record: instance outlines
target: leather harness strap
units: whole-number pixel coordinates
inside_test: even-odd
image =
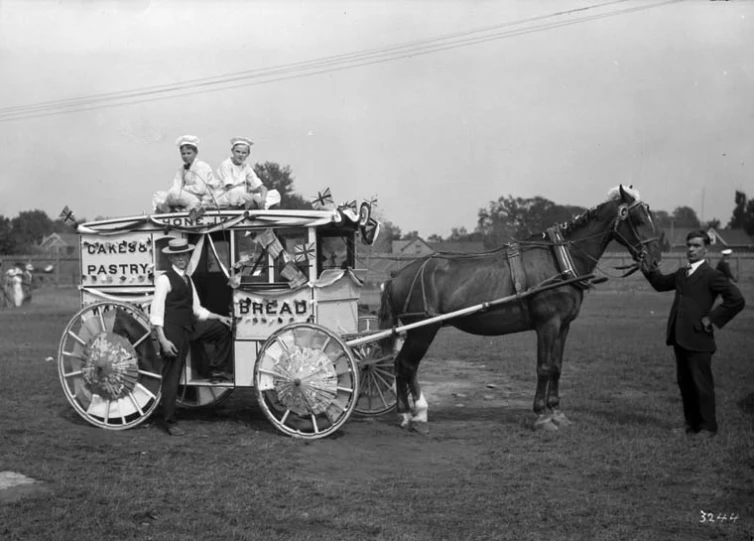
[[[552,245],[555,258],[562,275],[566,279],[576,278],[578,275],[576,272],[573,260],[567,246],[567,244],[561,233],[561,229],[559,225],[547,228],[546,233]],[[574,282],[575,286],[586,290],[590,287],[588,281]]]

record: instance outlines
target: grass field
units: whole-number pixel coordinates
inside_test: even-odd
[[[589,293],[566,346],[561,392],[563,409],[576,424],[555,433],[532,432],[532,404],[535,380],[535,341],[532,333],[496,338],[473,337],[450,329],[441,332],[419,370],[430,405],[429,435],[400,431],[392,414],[376,420],[354,418],[333,438],[306,443],[279,434],[266,420],[249,391],[239,390],[213,411],[185,413],[183,424],[190,434],[174,439],[152,427],[114,433],[89,426],[70,408],[58,383],[56,365],[43,359],[55,355],[61,331],[78,306],[75,290],[38,291],[30,308],[0,311],[0,471],[12,470],[46,482],[51,492],[12,503],[0,503],[0,540],[326,540],[449,540],[749,540],[754,531],[754,347],[750,330],[754,322],[754,302],[718,335],[718,351],[713,361],[721,432],[715,440],[697,441],[670,432],[683,423],[671,352],[664,344],[664,325],[673,295],[628,289]],[[747,286],[745,296],[751,300],[754,288]]]

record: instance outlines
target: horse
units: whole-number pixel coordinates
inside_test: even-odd
[[[576,279],[591,274],[608,245],[613,239],[625,247],[635,262],[628,274],[640,268],[657,266],[661,257],[659,240],[649,207],[633,188],[620,185],[609,192],[608,199],[565,224],[551,228],[546,232],[515,243],[508,243],[494,250],[473,254],[436,253],[413,261],[396,272],[383,284],[379,314],[379,328],[394,330],[391,335],[381,340],[380,345],[386,351],[394,351],[398,334],[396,324],[409,325],[426,319],[512,296],[513,300],[440,321],[431,321],[406,331],[404,341],[394,360],[397,410],[401,427],[426,431],[428,405],[418,381],[418,366],[440,328],[447,324],[474,335],[495,336],[534,330],[537,336],[537,382],[533,408],[536,418],[533,428],[553,431],[571,423],[560,408],[559,381],[561,375],[563,352],[570,326],[579,313],[585,290],[593,284]],[[413,409],[409,403],[409,390],[414,403]],[[560,287],[558,281],[568,281]]]

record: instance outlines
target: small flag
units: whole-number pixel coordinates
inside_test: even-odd
[[[301,286],[307,282],[307,278],[298,268],[293,262],[288,262],[280,273],[288,281],[291,288],[295,288]]]
[[[268,252],[272,257],[273,259],[277,258],[284,249],[282,245],[276,237],[267,247]]]
[[[313,201],[312,205],[315,210],[320,210],[324,209],[329,208],[334,204],[330,189],[326,188],[324,192],[318,192],[318,196]]]
[[[261,233],[256,236],[255,241],[262,246],[265,247],[269,245],[277,239],[272,229],[268,228]]]
[[[60,219],[64,222],[68,222],[70,221],[75,224],[76,222],[75,218],[73,214],[73,211],[66,205],[59,215]]]
[[[294,246],[294,262],[304,262],[309,261],[314,259],[315,248],[315,244],[311,243],[307,244],[298,245]]]

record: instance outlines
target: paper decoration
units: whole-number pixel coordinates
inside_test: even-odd
[[[314,259],[315,249],[315,244],[311,243],[307,244],[298,245],[294,246],[294,261],[298,263],[299,262],[305,262],[310,261]]]
[[[232,274],[229,279],[228,281],[228,285],[233,289],[237,289],[240,285],[242,279],[240,274]]]
[[[273,232],[272,228],[268,228],[256,236],[255,241],[263,247],[267,247],[269,245],[274,241],[278,239]]]
[[[379,222],[370,217],[365,226],[360,226],[360,230],[362,238],[362,242],[368,245],[373,244],[379,234],[380,226]]]
[[[365,227],[369,221],[371,217],[371,204],[365,201],[361,205],[359,209],[359,214],[358,219],[360,227]]]
[[[318,196],[313,200],[312,205],[315,210],[321,210],[331,208],[334,206],[334,203],[330,189],[326,188],[323,192],[318,192]]]

